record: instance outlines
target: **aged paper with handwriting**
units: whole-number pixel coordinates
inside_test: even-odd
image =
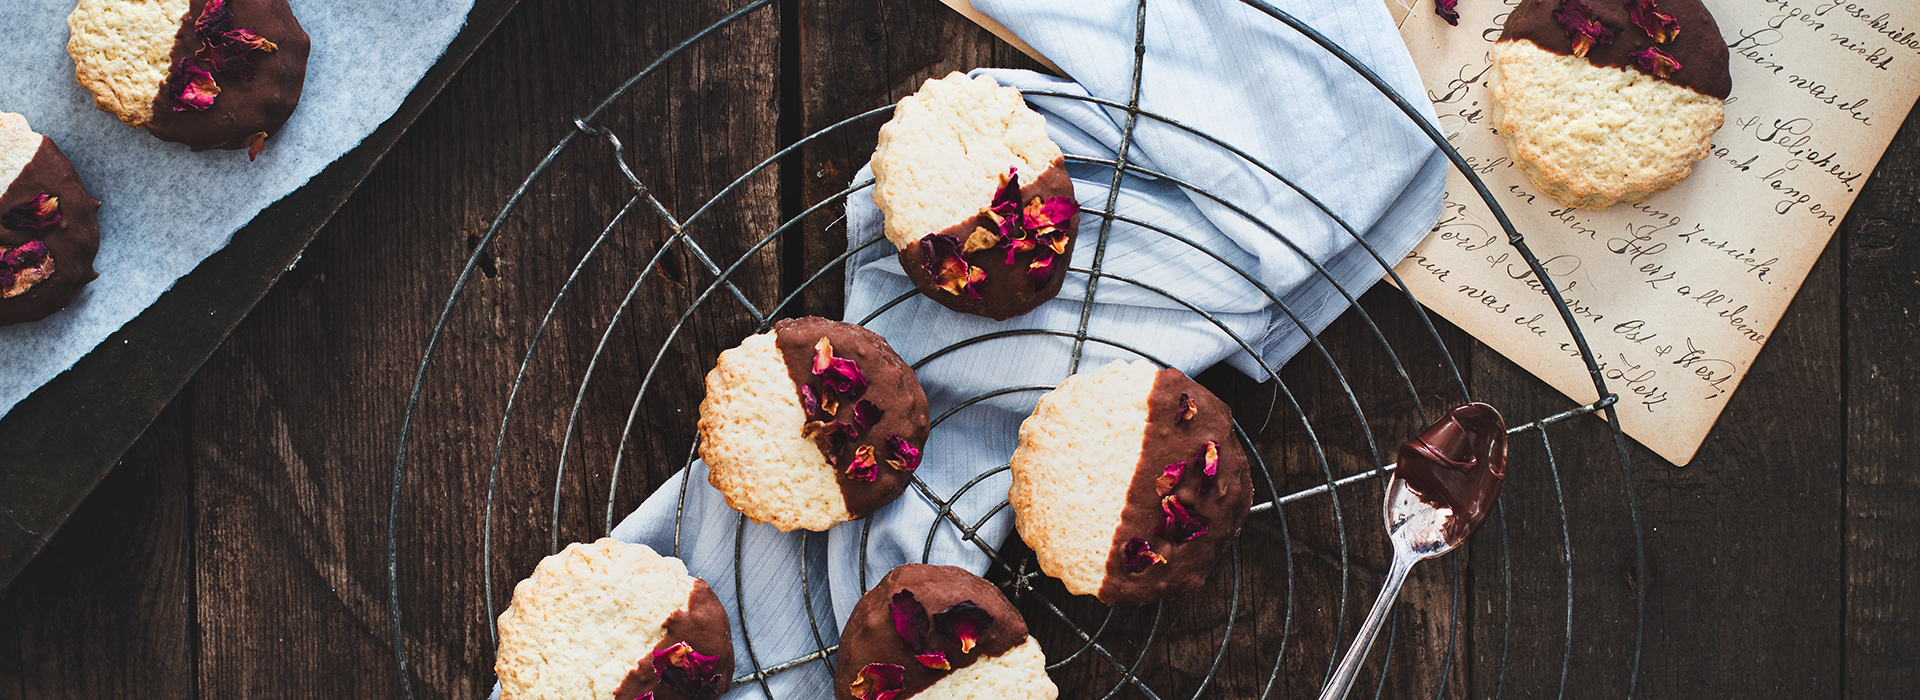
[[[1689,180],[1638,205],[1618,205],[1606,211],[1570,209],[1534,188],[1512,162],[1489,117],[1489,53],[1515,0],[1459,0],[1460,26],[1449,27],[1424,0],[1400,26],[1449,138],[1487,184],[1569,304],[1616,394],[1622,430],[1675,465],[1690,462],[1920,93],[1920,3],[1913,0],[1705,0],[1731,50],[1732,96],[1709,158],[1696,164]],[[1463,175],[1451,175],[1445,207],[1432,235],[1395,269],[1419,300],[1488,345],[1579,402],[1597,399],[1589,376],[1558,313]]]

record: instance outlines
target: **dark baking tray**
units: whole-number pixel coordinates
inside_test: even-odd
[[[310,241],[519,0],[475,0],[467,22],[395,113],[362,142],[294,192],[264,210],[235,234],[231,243],[202,262],[141,313],[63,373],[25,398],[0,423],[0,588],[2,592],[251,309],[298,258]]]

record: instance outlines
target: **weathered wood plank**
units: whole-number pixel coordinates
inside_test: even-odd
[[[1560,692],[1562,659],[1569,659],[1566,688],[1582,696],[1623,696],[1634,659],[1637,586],[1648,586],[1639,693],[1652,695],[1829,697],[1840,667],[1840,523],[1839,266],[1831,251],[1818,265],[1698,457],[1686,468],[1675,468],[1634,443],[1630,449],[1647,550],[1648,581],[1635,575],[1635,538],[1613,442],[1596,417],[1549,431],[1566,509],[1564,524],[1538,433],[1515,440],[1503,503],[1513,559],[1513,627],[1504,679],[1506,697],[1543,697]],[[1476,354],[1475,389],[1516,420],[1542,416],[1568,407],[1564,399],[1498,355]],[[1484,621],[1476,633],[1475,692],[1501,687],[1501,635],[1506,616],[1501,579],[1476,578],[1476,601]],[[1566,636],[1568,583],[1563,538],[1572,544],[1572,648]],[[1474,550],[1476,570],[1500,574],[1497,552],[1484,547]]]
[[[1920,120],[1910,119],[1900,132],[1841,229],[1836,247],[1844,245],[1847,348],[1845,360],[1845,522],[1846,632],[1844,688],[1850,698],[1912,697],[1920,694],[1920,576],[1920,514],[1915,507],[1920,501],[1920,400],[1912,394],[1920,379],[1910,350],[1920,331],[1915,314],[1920,308],[1920,238]]]
[[[0,600],[0,698],[71,699],[116,697],[195,698],[194,562],[192,473],[189,454],[193,438],[188,423],[194,401],[191,392],[176,398],[148,428],[144,436],[78,508],[69,526],[57,533]]]

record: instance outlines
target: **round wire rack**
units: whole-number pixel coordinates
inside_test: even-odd
[[[912,486],[935,506],[944,522],[955,528],[992,560],[987,576],[1009,590],[1042,643],[1052,669],[1085,663],[1101,670],[1103,687],[1063,688],[1063,697],[1119,696],[1127,691],[1144,698],[1207,697],[1236,641],[1258,637],[1257,648],[1272,659],[1244,686],[1258,689],[1258,698],[1274,694],[1284,666],[1314,669],[1317,679],[1302,682],[1314,690],[1330,674],[1372,592],[1355,581],[1360,565],[1349,551],[1349,540],[1385,539],[1368,507],[1364,512],[1344,512],[1337,494],[1373,481],[1383,492],[1391,453],[1383,453],[1409,434],[1376,434],[1380,423],[1417,427],[1438,416],[1445,406],[1474,400],[1460,368],[1419,302],[1394,273],[1392,263],[1311,192],[1231,144],[1139,107],[1148,0],[1137,0],[1132,92],[1126,103],[1048,91],[1028,91],[1027,95],[1087,101],[1125,113],[1122,145],[1112,158],[1067,154],[1069,163],[1081,163],[1111,170],[1113,186],[1103,207],[1082,209],[1082,233],[1094,233],[1078,258],[1089,262],[1068,269],[1087,278],[1079,331],[1006,330],[954,344],[921,360],[916,367],[952,350],[990,338],[1021,334],[1052,334],[1073,340],[1073,362],[1068,374],[1078,369],[1082,349],[1091,342],[1159,361],[1133,349],[1125,338],[1105,338],[1087,333],[1087,318],[1103,281],[1126,284],[1158,294],[1216,324],[1228,336],[1257,359],[1256,340],[1241,337],[1212,314],[1151,284],[1104,269],[1109,234],[1116,222],[1162,233],[1171,245],[1187,245],[1211,256],[1264,293],[1293,323],[1305,326],[1281,297],[1254,275],[1176,233],[1117,211],[1117,188],[1126,175],[1160,178],[1213,201],[1259,225],[1234,202],[1128,161],[1135,127],[1144,119],[1163,124],[1204,139],[1291,187],[1366,250],[1406,303],[1408,318],[1415,319],[1415,339],[1439,357],[1444,395],[1424,398],[1388,331],[1357,301],[1364,289],[1344,290],[1326,269],[1303,254],[1317,274],[1335,284],[1361,329],[1359,342],[1372,345],[1394,374],[1384,380],[1405,394],[1392,401],[1363,400],[1354,383],[1364,378],[1336,361],[1341,339],[1314,338],[1286,369],[1261,365],[1287,428],[1303,441],[1313,484],[1285,489],[1257,443],[1275,417],[1249,427],[1236,419],[1235,431],[1249,455],[1256,482],[1256,502],[1247,527],[1202,593],[1228,599],[1228,613],[1216,623],[1210,656],[1200,661],[1202,672],[1177,683],[1155,674],[1149,660],[1156,645],[1181,624],[1171,619],[1166,601],[1135,609],[1108,608],[1088,599],[1074,599],[1033,573],[1029,554],[1017,537],[998,547],[973,535],[1006,503],[969,523],[950,507],[975,486],[1008,469],[1005,465],[972,479],[955,494],[937,493],[916,475]],[[778,0],[753,0],[667,50],[572,123],[572,127],[531,171],[488,226],[447,296],[411,384],[392,473],[391,501],[388,515],[388,602],[401,684],[406,697],[414,697],[400,587],[403,491],[410,465],[409,442],[421,412],[422,389],[440,342],[475,273],[486,264],[488,252],[535,185],[569,148],[603,149],[631,192],[575,261],[531,334],[507,389],[505,408],[497,418],[483,522],[482,575],[489,640],[503,601],[494,584],[497,513],[546,508],[548,553],[561,549],[568,465],[579,463],[591,408],[585,405],[590,386],[624,380],[633,394],[624,422],[618,422],[605,502],[596,527],[610,532],[621,515],[621,478],[638,424],[659,425],[648,413],[660,400],[663,371],[704,372],[720,349],[731,346],[676,350],[676,340],[732,305],[728,312],[751,319],[741,335],[768,330],[777,319],[793,315],[800,298],[814,286],[838,284],[847,261],[882,236],[855,246],[809,271],[769,307],[741,288],[749,261],[784,239],[796,244],[810,216],[829,213],[872,186],[870,178],[852,184],[803,208],[734,257],[715,254],[696,226],[727,201],[741,197],[744,182],[795,161],[803,149],[859,124],[875,126],[890,117],[892,105],[858,114],[787,143],[681,217],[677,216],[638,174],[615,131],[598,125],[598,120],[642,84],[670,73],[665,69],[690,49]],[[1556,286],[1463,156],[1448,143],[1444,133],[1354,55],[1294,17],[1263,0],[1238,0],[1292,29],[1350,67],[1354,79],[1364,80],[1424,132],[1490,208],[1508,243],[1531,269],[1569,330],[1601,399],[1523,421],[1508,431],[1517,450],[1535,443],[1558,506],[1558,551],[1565,581],[1560,630],[1537,625],[1519,632],[1527,635],[1522,653],[1545,658],[1535,668],[1558,664],[1558,697],[1563,697],[1574,665],[1575,570],[1567,501],[1549,428],[1590,412],[1605,416],[1620,477],[1618,492],[1603,495],[1630,528],[1634,551],[1629,556],[1634,581],[1645,581],[1645,544],[1625,439],[1616,427],[1615,396]],[[530,379],[541,341],[570,299],[579,300],[583,287],[601,283],[589,268],[623,227],[651,216],[668,233],[636,275],[605,283],[613,291],[598,298],[616,301],[583,369],[571,378],[572,399],[551,465],[511,464],[507,468],[550,471],[553,475],[551,503],[496,503],[515,407]],[[629,378],[608,379],[606,360],[620,351],[610,342],[624,319],[631,327],[637,306],[654,304],[674,257],[695,261],[684,277],[705,274],[704,285],[690,291],[692,302],[682,309],[667,309],[671,325],[663,338],[650,339],[652,349],[635,351],[645,363],[636,389]],[[1318,499],[1328,505],[1313,512],[1330,519],[1338,551],[1330,554],[1338,595],[1332,600],[1306,600],[1298,589],[1305,564],[1296,561],[1288,508]],[[1488,630],[1497,630],[1499,668],[1492,697],[1501,698],[1514,649],[1516,595],[1550,596],[1552,592],[1515,592],[1513,545],[1503,505],[1476,541],[1497,548],[1501,614]],[[831,663],[834,648],[821,641],[813,652],[790,659],[767,659],[753,653],[753,635],[746,634],[747,658],[738,659],[736,686],[756,685],[776,697],[767,680],[808,664]],[[1463,624],[1461,553],[1449,554],[1452,604],[1446,618],[1447,668],[1430,681],[1434,698],[1446,695],[1453,654]],[[1630,699],[1636,691],[1645,628],[1644,586],[1634,586],[1629,651],[1621,685]],[[1311,380],[1335,387],[1331,401],[1344,415],[1315,419],[1292,384]],[[1360,439],[1349,441],[1363,464],[1348,465],[1323,440],[1328,422],[1349,422]],[[941,422],[967,406],[1012,392],[1044,392],[1053,386],[1009,387],[961,402],[932,420],[936,431]],[[1388,671],[1394,662],[1392,639],[1400,627],[1397,613],[1383,643],[1376,698],[1387,688]],[[1310,650],[1293,639],[1307,614],[1332,632]],[[1280,620],[1258,625],[1253,632],[1235,626],[1244,608],[1276,611]],[[748,601],[743,591],[717,591],[736,617]],[[847,319],[865,325],[915,294],[894,298],[863,319]],[[695,441],[693,423],[682,411],[670,418]],[[1265,229],[1299,254],[1300,251],[1278,231]],[[691,446],[679,466],[687,467],[696,458]],[[810,603],[814,597],[799,589],[793,592]],[[871,527],[871,520],[843,527]]]

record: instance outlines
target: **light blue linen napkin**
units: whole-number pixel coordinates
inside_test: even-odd
[[[1124,344],[1086,343],[1081,372],[1142,354],[1193,374],[1223,360],[1258,379],[1279,366],[1385,273],[1337,224],[1291,189],[1228,151],[1165,123],[1141,118],[1127,160],[1158,175],[1128,177],[1117,193],[1116,220],[1109,231],[1103,270],[1141,285],[1103,278],[1087,324],[1090,335]],[[1307,189],[1362,234],[1390,264],[1410,250],[1435,222],[1446,177],[1445,159],[1408,118],[1344,64],[1286,26],[1233,0],[1155,1],[1148,4],[1141,107],[1229,142]],[[837,642],[838,630],[860,594],[895,565],[922,560],[983,571],[990,561],[915,488],[871,517],[819,534],[786,533],[744,522],[707,483],[705,465],[698,463],[667,483],[615,529],[612,536],[678,555],[715,589],[732,618],[739,676],[797,659]],[[1071,160],[1075,156],[1112,160],[1122,140],[1126,112],[1036,91],[1095,97],[1124,104],[1132,90],[1135,0],[975,0],[974,4],[1050,57],[1079,83],[1013,70],[976,70],[1025,91],[1068,157],[1083,215],[1073,267],[1086,269],[1094,256],[1113,174],[1111,167]],[[964,522],[978,522],[979,541],[997,549],[1011,531],[1012,513],[994,510],[1005,499],[1009,478],[1003,471],[960,493],[974,477],[1005,465],[1039,392],[1022,390],[969,405],[934,427],[917,477]],[[936,417],[976,395],[1011,387],[1055,385],[1068,375],[1073,340],[1049,335],[981,341],[937,357],[918,370]],[[1074,271],[1057,299],[1006,323],[954,313],[916,295],[868,322],[911,363],[983,334],[1016,329],[1077,330],[1088,276]],[[1419,77],[1380,0],[1276,0],[1276,4],[1341,45],[1422,106]],[[912,288],[884,241],[850,260],[845,320],[859,321]],[[822,698],[831,695],[828,663],[811,662],[735,689],[728,697]],[[880,235],[881,220],[865,188],[847,201],[848,244],[857,246]],[[1245,270],[1277,294],[1292,315],[1227,265]],[[1156,287],[1212,315],[1214,321],[1148,287]],[[1194,193],[1177,182],[1213,192],[1221,201]]]

